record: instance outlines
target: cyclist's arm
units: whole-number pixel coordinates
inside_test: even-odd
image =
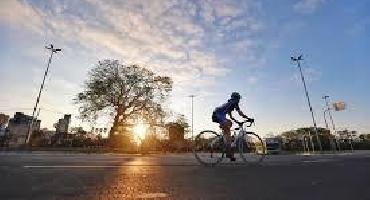
[[[238,110],[238,114],[244,118],[250,118],[248,116],[244,114],[241,110]]]
[[[240,116],[242,116],[244,118],[248,118],[248,116],[243,113],[239,107],[238,105],[236,108],[236,110]]]
[[[231,119],[235,122],[237,122],[237,120],[232,116],[232,112],[229,112],[228,114],[230,118]]]

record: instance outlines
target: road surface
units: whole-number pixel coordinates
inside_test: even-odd
[[[263,164],[259,166],[230,165],[226,164],[212,168],[200,166],[190,154],[140,155],[106,154],[86,154],[35,152],[31,153],[9,152],[0,152],[0,199],[114,199],[260,199],[277,200],[282,199],[316,200],[320,199],[351,200],[370,199],[370,153],[366,152],[351,154],[304,156],[300,155],[285,155],[269,156]]]

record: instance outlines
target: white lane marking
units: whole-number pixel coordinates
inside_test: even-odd
[[[50,166],[46,165],[27,165],[22,167],[27,168],[118,168],[123,166],[121,165],[105,165],[107,166],[101,165],[48,165]]]
[[[320,159],[316,160],[306,160],[301,162],[308,163],[312,163],[327,162],[334,161],[334,159]]]
[[[168,194],[166,193],[142,193],[144,194],[140,194],[135,197],[137,198],[152,199],[163,198],[167,198],[168,196]]]
[[[45,168],[43,169],[52,168],[111,168],[130,167],[167,167],[165,166],[171,167],[175,167],[194,166],[201,166],[198,164],[123,164],[121,165],[26,165],[22,167],[25,168],[29,168],[27,169],[38,168]]]
[[[303,161],[301,162],[308,163],[316,163],[321,161],[315,160],[305,160],[307,161]]]

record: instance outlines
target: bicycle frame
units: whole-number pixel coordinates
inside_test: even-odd
[[[262,139],[258,135],[253,132],[247,131],[247,127],[251,127],[255,121],[252,119],[247,119],[247,121],[239,122],[234,120],[238,125],[233,131],[231,135],[234,139],[234,144],[233,149],[240,154],[240,158],[246,163],[255,164],[260,163],[263,159],[265,154],[265,150],[264,145]],[[226,139],[224,133],[220,134],[214,131],[208,130],[204,130],[195,138],[199,138],[200,135],[209,133],[215,137],[208,141],[207,147],[210,147],[209,152],[208,158],[216,158],[216,160],[209,163],[198,156],[197,152],[197,148],[193,149],[196,159],[202,164],[210,166],[214,166],[222,161],[226,154],[227,144]],[[260,146],[263,149],[258,150]],[[204,144],[201,143],[202,149]],[[256,143],[255,140],[256,138],[258,142]],[[255,144],[261,144],[256,146]],[[262,151],[260,153],[256,151]],[[247,136],[247,138],[244,137]]]
[[[235,141],[237,139],[241,139],[247,132],[245,127],[244,129],[244,124],[248,122],[249,122],[249,125],[245,126],[247,127],[251,127],[254,122],[246,121],[240,122],[236,120],[234,120],[238,125],[238,127],[234,128],[234,133],[235,134],[231,135],[235,137]],[[251,132],[249,133],[253,133],[255,132]],[[235,132],[239,131],[238,132],[238,133]]]
[[[236,128],[234,128],[234,134],[230,136],[234,136],[234,142],[237,144],[240,140],[244,140],[244,134],[245,136],[247,132],[245,128],[244,129],[244,124],[249,121],[238,122],[240,121],[233,120],[238,124],[238,127]],[[226,149],[226,148],[227,142],[226,144],[224,134],[222,131],[222,136],[224,149]],[[214,141],[212,141],[212,145],[216,143],[218,139],[216,137]],[[251,127],[254,122],[249,122],[250,124],[245,127]],[[225,152],[226,154],[225,150],[222,154],[222,159],[224,156]],[[253,132],[248,132],[251,133],[255,133]],[[238,133],[235,132],[238,131]],[[236,149],[238,149],[237,147]]]

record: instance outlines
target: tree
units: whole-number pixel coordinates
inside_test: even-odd
[[[183,114],[181,114],[177,116],[175,122],[176,123],[180,125],[180,126],[184,128],[184,132],[186,136],[187,135],[189,134],[189,127],[190,127],[188,122],[186,118]]]
[[[303,149],[302,142],[305,136],[308,140],[312,139],[312,143],[313,142],[315,147],[319,146],[318,145],[318,142],[315,135],[315,131],[314,127],[306,127],[304,128],[299,128],[296,130],[287,131],[282,133],[281,135],[284,140],[285,146],[290,150],[296,150]],[[318,131],[321,144],[324,150],[330,150],[331,148],[330,143],[330,139],[334,139],[334,135],[331,135],[329,130],[328,130],[324,128],[318,127],[317,130]],[[312,134],[311,135],[311,138],[307,138],[308,137],[308,133]]]
[[[80,105],[80,114],[83,119],[94,120],[100,116],[108,113],[114,118],[112,127],[110,131],[110,137],[126,131],[126,127],[130,126],[129,122],[134,120],[140,118],[150,123],[156,123],[164,113],[162,106],[172,89],[172,81],[170,77],[157,75],[148,69],[137,65],[125,64],[121,64],[116,60],[105,60],[100,62],[93,68],[89,71],[87,79],[84,84],[84,90],[76,96],[76,103]]]

